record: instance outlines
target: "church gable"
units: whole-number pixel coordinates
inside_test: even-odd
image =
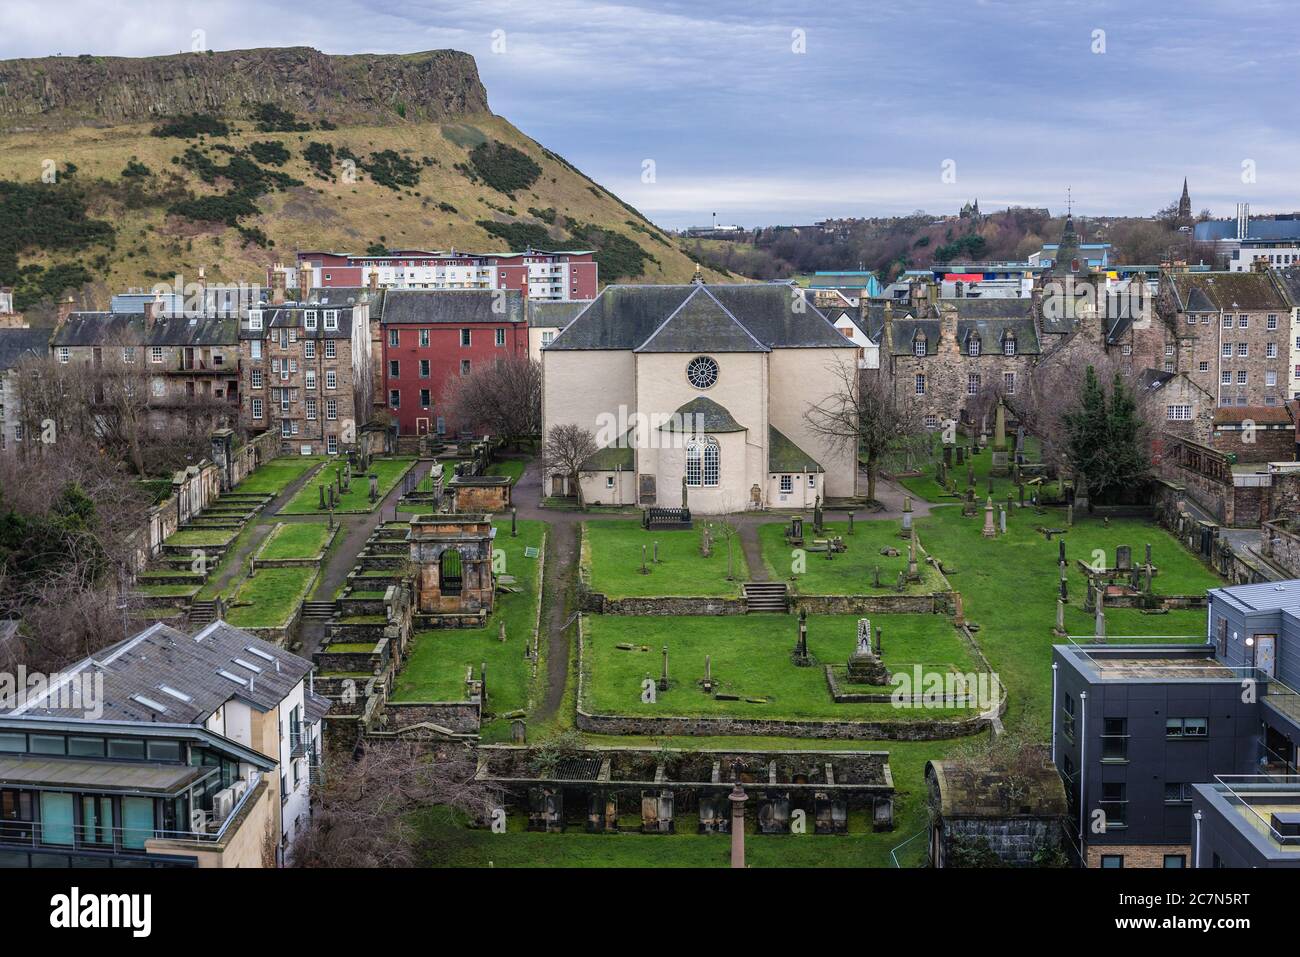
[[[690,295],[635,352],[766,352],[770,350],[754,338],[735,317],[714,298],[703,285],[697,285]]]

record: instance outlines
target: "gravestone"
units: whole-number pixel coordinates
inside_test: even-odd
[[[904,501],[902,517],[902,532],[904,536],[908,535],[912,529],[912,508],[910,496],[905,496]]]
[[[965,447],[960,445],[956,446],[956,458],[955,463],[958,467],[965,463]]]
[[[999,508],[999,526],[1000,534],[1005,535],[1007,531],[1007,513],[1005,508]]]
[[[871,641],[872,635],[870,618],[860,618],[857,624],[857,640],[855,648],[846,665],[849,682],[876,685],[884,685],[889,683],[889,673],[872,647]]]
[[[662,692],[668,690],[669,686],[668,663],[668,646],[664,645],[662,649],[662,669],[660,678],[657,685],[658,690]]]
[[[798,630],[796,646],[793,658],[794,664],[799,667],[809,667],[812,663],[808,653],[807,640],[807,616],[806,609],[800,609],[798,624]]]
[[[1115,566],[1117,571],[1126,572],[1132,570],[1132,566],[1131,547],[1127,545],[1121,545],[1116,547],[1116,562]]]
[[[519,745],[526,744],[526,722],[522,719],[514,719],[511,725],[512,742]]]
[[[993,505],[990,497],[986,502],[984,526],[981,535],[986,538],[991,538],[995,537],[997,533],[994,523],[994,518]]]

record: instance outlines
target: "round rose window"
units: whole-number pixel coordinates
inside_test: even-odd
[[[706,389],[715,384],[718,378],[719,370],[716,361],[706,356],[700,356],[689,361],[687,369],[687,377],[692,386],[699,389]]]

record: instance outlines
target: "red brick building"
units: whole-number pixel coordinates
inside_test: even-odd
[[[445,388],[454,377],[470,375],[475,369],[510,357],[528,357],[528,330],[522,294],[514,290],[389,290],[385,293],[379,319],[382,352],[381,373],[383,389],[376,399],[385,405],[398,422],[399,435],[452,434],[473,428],[474,424],[449,421],[441,410]]]

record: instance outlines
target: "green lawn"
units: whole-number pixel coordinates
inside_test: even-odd
[[[728,715],[749,717],[905,720],[954,714],[950,709],[899,710],[889,703],[835,704],[829,695],[822,664],[844,664],[855,647],[858,615],[808,617],[808,648],[818,663],[814,667],[798,668],[789,659],[797,637],[797,616],[767,614],[746,616],[588,616],[584,618],[588,708],[601,713],[680,715]],[[947,617],[936,615],[873,615],[872,624],[883,629],[884,662],[893,671],[910,671],[915,663],[930,671],[967,673],[979,670],[969,648]],[[661,672],[662,647],[668,646],[670,687],[652,703],[641,701],[642,683],[647,674],[657,679]],[[720,700],[702,691],[696,682],[704,673],[705,655],[712,656],[712,674],[722,693],[741,695],[742,701]],[[868,689],[854,685],[852,689],[888,692],[890,687]],[[634,650],[619,649],[618,644],[633,644]],[[743,700],[765,697],[766,704]]]
[[[938,462],[942,460],[942,434],[937,432],[933,435],[933,451],[929,461],[913,462],[913,467],[922,472],[919,476],[900,479],[900,483],[919,498],[931,502],[955,502],[955,498],[938,484],[936,476]],[[988,496],[988,478],[992,463],[991,445],[973,457],[973,468],[977,498],[982,503]],[[1018,495],[1011,476],[993,478],[993,496],[995,504],[1005,504],[1008,492]],[[954,464],[948,475],[956,479],[959,494],[965,491],[968,474],[967,464],[957,467],[954,450]],[[1040,462],[1040,444],[1038,439],[1027,435],[1025,442],[1026,460],[1031,463]],[[969,454],[970,438],[959,433],[956,439],[966,448],[967,462],[971,461]],[[1008,460],[1014,461],[1014,432],[1008,435]],[[1047,482],[1047,490],[1053,495],[1058,494],[1058,484]],[[1026,487],[1026,502],[1031,498],[1031,487]]]
[[[700,556],[701,530],[699,523],[694,530],[644,531],[638,521],[607,520],[584,523],[583,561],[590,561],[592,590],[612,598],[654,596],[694,597],[739,596],[742,583],[748,579],[748,570],[738,536],[732,541],[735,581],[727,581],[728,560],[726,543],[715,532],[711,558]],[[640,574],[642,545],[645,545],[647,575]],[[653,563],[655,541],[658,545],[659,564]]]
[[[320,502],[320,489],[336,482],[336,471],[343,468],[342,462],[331,462],[310,480],[281,511],[282,514],[306,514],[321,513]],[[378,476],[378,501],[382,501],[384,497],[394,486],[415,460],[409,456],[373,460],[370,470]],[[343,492],[335,511],[342,512],[370,512],[376,506],[369,501],[369,480],[366,474],[353,474],[348,492]]]
[[[238,532],[232,529],[216,529],[193,528],[179,530],[175,532],[165,540],[165,544],[183,546],[208,547],[216,547],[228,545],[236,536]]]
[[[525,469],[526,461],[518,459],[503,459],[491,463],[487,468],[485,474],[496,476],[507,476],[511,478],[512,484],[518,481]]]
[[[238,627],[277,627],[289,620],[302,600],[315,573],[315,569],[308,567],[260,568],[253,577],[244,579],[230,603],[226,618],[229,623]]]
[[[894,593],[898,574],[908,568],[908,540],[899,537],[902,523],[898,520],[854,521],[852,536],[848,534],[848,522],[826,522],[827,536],[841,535],[848,551],[827,558],[827,553],[806,551],[800,559],[785,541],[784,532],[787,522],[761,525],[758,531],[764,562],[773,580],[791,582],[796,561],[801,560],[805,571],[793,575],[793,586],[799,594],[865,595]],[[904,589],[906,594],[923,594],[943,590],[943,580],[938,571],[924,561],[925,542],[921,541],[922,552],[918,554],[919,582],[908,583]],[[812,543],[811,519],[805,519],[805,546]],[[900,551],[897,557],[881,555],[879,550],[887,545]],[[873,588],[874,566],[880,566],[881,589]]]
[[[1046,735],[1051,683],[1051,645],[1061,641],[1052,635],[1059,578],[1057,537],[1049,543],[1034,526],[1064,527],[1064,511],[1054,509],[1039,517],[1032,509],[1012,509],[1008,516],[1008,535],[990,541],[981,537],[982,515],[963,518],[958,507],[942,507],[917,524],[928,548],[943,559],[953,588],[962,593],[966,615],[981,626],[976,638],[1010,694],[1010,715],[1026,709]],[[1159,595],[1199,594],[1223,582],[1158,526],[1136,519],[1114,519],[1107,529],[1099,519],[1083,518],[1066,534],[1070,600],[1066,613],[1066,630],[1075,635],[1091,635],[1094,616],[1082,611],[1085,578],[1072,566],[1076,557],[1091,561],[1093,548],[1105,548],[1108,565],[1113,565],[1115,545],[1132,545],[1135,562],[1142,560],[1144,543],[1153,544],[1153,560],[1159,571],[1152,585]],[[1136,610],[1113,609],[1106,612],[1108,640],[1117,641],[1124,635],[1188,635],[1205,636],[1205,610],[1192,608],[1155,616]]]
[[[452,701],[465,699],[465,668],[472,666],[477,677],[481,662],[488,662],[489,708],[498,714],[527,707],[532,666],[524,660],[525,642],[531,641],[536,622],[540,558],[526,558],[523,554],[525,547],[541,548],[546,522],[519,520],[517,537],[511,538],[509,517],[494,523],[498,533],[493,546],[505,553],[505,574],[513,576],[522,589],[518,592],[499,596],[486,627],[478,629],[446,629],[416,634],[412,654],[395,681],[394,701]],[[498,621],[506,621],[507,642],[498,641]]]
[[[316,557],[325,547],[330,537],[331,531],[327,523],[322,522],[278,523],[257,554],[258,560],[297,559],[310,559]]]
[[[237,485],[235,490],[239,492],[268,494],[276,495],[308,471],[327,459],[322,456],[283,456],[264,463]]]
[[[848,836],[753,834],[752,810],[746,841],[746,863],[752,867],[893,867],[890,851],[908,842],[896,852],[902,866],[922,866],[926,852],[925,762],[945,757],[954,741],[907,742],[897,741],[855,742],[743,737],[676,739],[603,738],[599,743],[622,746],[806,750],[887,750],[895,786],[894,831],[871,832],[864,810],[850,812]],[[730,836],[693,834],[697,820],[695,814],[677,814],[677,835],[614,834],[610,835],[585,834],[578,826],[559,834],[525,832],[526,816],[518,809],[510,815],[506,834],[464,827],[441,807],[422,812],[417,819],[425,843],[425,865],[445,867],[729,867]],[[637,814],[640,808],[620,806],[620,813]]]

